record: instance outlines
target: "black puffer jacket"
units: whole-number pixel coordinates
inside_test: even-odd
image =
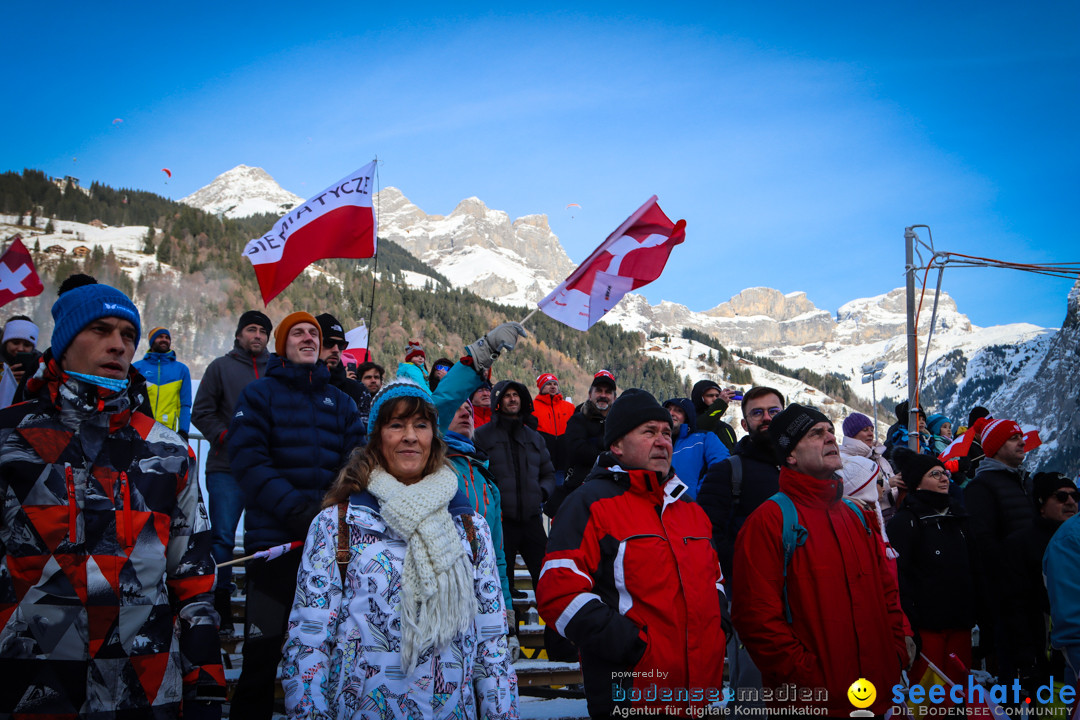
[[[917,491],[907,495],[888,524],[887,531],[892,547],[900,554],[897,560],[901,605],[914,629],[932,631],[970,629],[975,623],[974,600],[974,549],[966,515],[962,506],[947,494],[928,495],[931,491]],[[944,507],[937,508],[931,503],[941,503]]]
[[[1000,585],[1003,593],[1002,605],[1006,631],[1006,642],[1022,676],[1047,677],[1052,674],[1061,678],[1062,655],[1056,652],[1048,656],[1049,641],[1045,619],[1050,613],[1050,603],[1043,577],[1043,556],[1049,543],[1061,523],[1040,516],[1027,528],[1007,537]]]
[[[734,543],[739,530],[748,516],[759,506],[779,491],[779,480],[780,468],[775,458],[770,445],[766,446],[753,442],[750,436],[744,436],[734,447],[731,455],[739,457],[742,468],[742,482],[739,499],[734,498],[732,464],[731,458],[713,465],[705,476],[698,492],[697,501],[705,511],[712,523],[714,541],[725,577],[732,578]]]
[[[242,349],[238,341],[234,341],[234,347],[227,354],[212,361],[206,370],[200,383],[192,408],[191,422],[211,444],[206,464],[206,472],[232,472],[227,451],[227,434],[239,396],[247,385],[265,376],[270,353],[265,349],[256,357]]]
[[[728,407],[728,403],[721,398],[717,400],[710,406],[706,406],[703,397],[704,393],[711,388],[721,389],[718,384],[710,380],[703,380],[696,383],[692,388],[691,399],[697,413],[696,424],[698,432],[711,432],[716,435],[731,453],[736,443],[736,434],[731,425],[721,419]]]
[[[568,464],[567,475],[567,483],[573,482],[575,487],[580,486],[592,469],[600,453],[604,450],[603,441],[606,415],[602,414],[591,401],[585,401],[568,421],[564,438],[565,456]]]
[[[534,423],[531,397],[524,385],[510,381],[501,381],[492,391],[492,420],[477,430],[474,437],[474,446],[489,456],[489,469],[496,479],[500,492],[504,519],[523,520],[540,514],[542,505],[555,489],[554,469],[545,443],[540,433],[525,423],[530,420]],[[497,410],[503,395],[508,389],[515,389],[522,399],[521,408],[517,416],[510,417]]]

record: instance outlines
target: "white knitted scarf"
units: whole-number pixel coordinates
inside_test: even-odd
[[[406,541],[400,605],[402,620],[402,665],[404,672],[411,672],[419,655],[429,647],[440,648],[470,628],[477,609],[471,564],[447,507],[458,489],[457,477],[449,467],[444,466],[413,485],[404,485],[378,466],[371,472],[368,490],[380,501],[380,514],[387,525]]]

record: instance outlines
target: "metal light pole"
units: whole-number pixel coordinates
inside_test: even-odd
[[[915,452],[919,452],[918,411],[916,404],[917,382],[917,339],[915,323],[915,284],[914,241],[916,237],[913,226],[905,228],[906,281],[908,379],[908,398],[909,414],[907,422],[909,433],[909,448]]]
[[[863,374],[862,379],[862,384],[871,383],[872,387],[873,408],[874,412],[873,418],[874,426],[875,441],[876,443],[878,435],[877,414],[878,408],[876,400],[876,380],[883,378],[883,370],[886,365],[886,361],[880,361],[874,364],[869,364],[863,365],[861,369]]]

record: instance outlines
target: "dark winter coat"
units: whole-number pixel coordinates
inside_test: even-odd
[[[1050,541],[1061,524],[1039,516],[1028,528],[1011,535],[1006,540],[1004,562],[1001,567],[1002,606],[1006,630],[1006,642],[1022,676],[1047,677],[1052,674],[1061,678],[1062,655],[1055,653],[1053,664],[1047,656],[1049,641],[1046,618],[1050,613],[1050,603],[1043,577],[1043,557]]]
[[[544,441],[539,433],[524,424],[524,419],[531,416],[532,408],[528,393],[522,384],[504,381],[496,385],[492,398],[492,407],[497,407],[498,399],[505,390],[515,386],[523,401],[519,415],[511,417],[497,411],[493,412],[492,421],[475,431],[474,446],[489,456],[489,468],[499,486],[504,519],[523,520],[539,515],[543,504],[555,489],[554,470]]]
[[[564,444],[567,464],[567,482],[574,481],[575,487],[581,484],[592,469],[597,458],[604,449],[603,438],[605,427],[605,417],[591,401],[585,401],[567,422]]]
[[[211,444],[206,463],[206,473],[231,471],[227,447],[226,435],[231,423],[236,403],[241,393],[248,384],[265,376],[269,353],[264,349],[261,354],[254,356],[241,348],[238,342],[234,342],[234,348],[225,355],[212,361],[203,375],[191,412],[192,423]]]
[[[688,499],[695,500],[706,471],[729,456],[729,451],[713,433],[701,432],[696,429],[696,419],[692,413],[693,409],[692,402],[686,398],[676,398],[666,402],[665,407],[674,402],[679,404],[686,416],[687,422],[676,428],[673,437],[673,452],[671,462],[672,468],[680,479],[688,486],[687,495]]]
[[[367,416],[370,409],[370,404],[372,397],[361,383],[348,377],[344,363],[340,363],[333,368],[328,368],[330,375],[330,385],[340,390],[351,398],[356,405],[361,418],[364,433],[366,436]]]
[[[717,436],[730,453],[737,441],[734,428],[723,420],[722,417],[729,406],[727,402],[721,398],[716,400],[711,406],[706,406],[703,399],[703,394],[711,388],[721,389],[718,384],[709,380],[703,380],[696,383],[692,389],[691,397],[696,413],[696,420],[697,432],[710,432]]]
[[[233,475],[245,494],[245,550],[252,552],[288,542],[305,539],[308,523],[318,512],[321,501],[352,449],[363,443],[362,425],[354,401],[329,383],[329,374],[325,365],[296,365],[275,355],[271,357],[266,377],[246,387],[239,398],[229,432],[228,448]]]
[[[888,524],[887,530],[891,545],[899,555],[897,560],[901,604],[914,630],[968,630],[975,623],[974,548],[965,511],[955,500],[944,494],[947,504],[945,515],[927,503],[920,490],[906,496]]]
[[[740,496],[736,499],[733,492],[731,459],[725,460],[712,466],[703,481],[698,493],[697,500],[712,522],[714,542],[726,577],[731,578],[733,570],[733,554],[736,537],[747,517],[758,507],[779,490],[780,467],[774,456],[770,446],[766,449],[753,442],[747,435],[735,445],[732,455],[739,455],[742,468],[742,482]]]
[[[0,411],[0,496],[5,498],[0,525],[0,686],[0,717],[176,718],[183,700],[199,693],[224,699],[225,686],[212,596],[215,580],[210,529],[194,475],[192,452],[178,434],[137,410],[141,384],[132,384],[125,393],[113,393],[62,375],[57,363],[50,360],[39,376],[28,381],[29,402]],[[128,380],[139,376],[133,368]]]
[[[979,628],[994,628],[989,632],[994,633],[1002,620],[1000,588],[998,584],[999,569],[1004,556],[1005,539],[1010,535],[1027,528],[1036,516],[1031,494],[1030,479],[1018,469],[1013,469],[992,458],[984,458],[980,463],[976,476],[964,487],[964,502],[970,517],[970,526],[976,547],[978,562],[977,577],[980,584],[978,618]]]

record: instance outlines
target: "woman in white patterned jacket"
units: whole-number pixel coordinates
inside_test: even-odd
[[[505,610],[489,527],[459,490],[456,476],[445,461],[445,446],[437,431],[437,414],[428,390],[400,376],[382,389],[372,402],[368,446],[355,450],[333,486],[306,539],[282,662],[287,711],[290,718],[496,718],[517,718],[517,680],[507,651]]]

